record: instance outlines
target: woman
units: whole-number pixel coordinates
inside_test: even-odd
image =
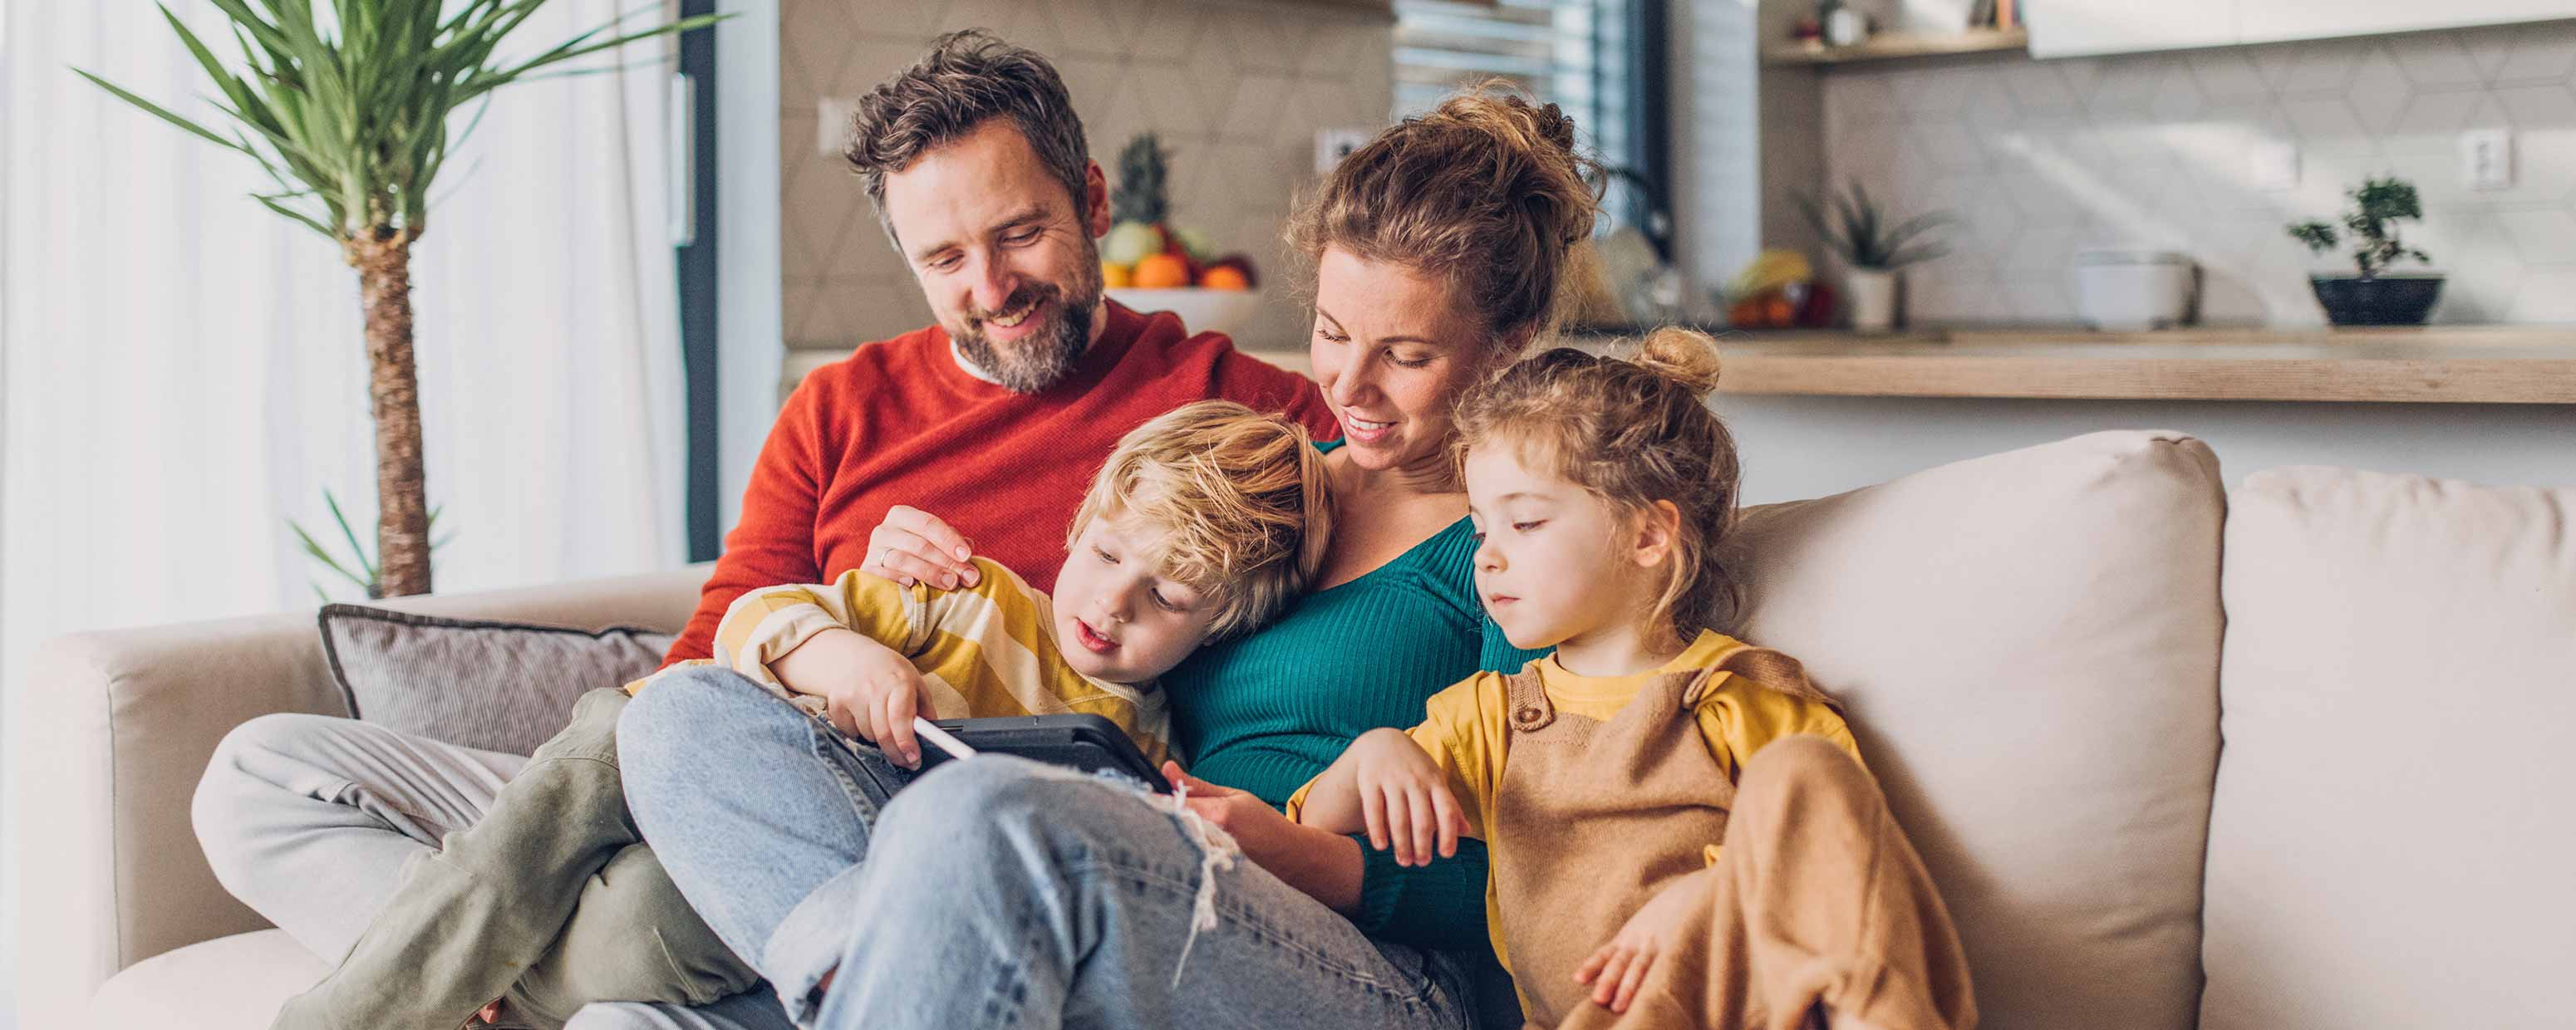
[[[855,791],[813,790],[816,762],[848,778],[839,755],[694,755],[710,774],[779,783],[776,805],[811,817],[810,839],[757,871],[726,864],[730,842],[776,819],[748,819],[688,787],[686,775],[627,781],[640,824],[691,825],[687,840],[655,841],[674,879],[700,908],[769,904],[806,886],[834,903],[753,914],[778,928],[751,963],[763,970],[833,968],[817,989],[786,1001],[800,1023],[825,1027],[936,1027],[1065,1022],[1122,1026],[1274,1025],[1457,1028],[1474,1024],[1475,964],[1436,949],[1484,950],[1483,853],[1464,846],[1458,860],[1405,870],[1355,840],[1296,827],[1272,808],[1365,729],[1418,722],[1425,697],[1480,668],[1516,669],[1530,657],[1500,640],[1473,593],[1467,504],[1452,471],[1450,410],[1460,391],[1512,360],[1551,325],[1570,249],[1590,232],[1597,206],[1562,113],[1478,91],[1387,131],[1343,162],[1293,221],[1290,238],[1317,268],[1312,350],[1318,382],[1346,433],[1328,456],[1337,491],[1333,541],[1317,591],[1263,633],[1212,646],[1164,681],[1180,713],[1175,732],[1194,761],[1190,806],[1232,835],[1247,863],[1193,841],[1177,821],[1103,785],[1033,774],[1022,762],[977,761],[920,781],[876,819]],[[620,736],[631,769],[649,764],[638,744],[717,731],[761,697],[703,679],[639,698]],[[911,512],[878,531],[870,571],[926,577],[955,567],[953,531]]]

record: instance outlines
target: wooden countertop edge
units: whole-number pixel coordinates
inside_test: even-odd
[[[2576,359],[2506,359],[2244,358],[2210,359],[2013,356],[1954,354],[1844,356],[1737,353],[1726,357],[1719,392],[1732,394],[1842,396],[2545,404],[2576,404]]]
[[[2492,357],[2237,356],[2105,355],[2096,348],[2085,354],[2050,354],[2041,346],[2024,355],[1953,351],[1936,346],[1875,353],[1804,353],[1776,346],[1727,348],[1719,392],[1736,395],[1963,398],[2523,404],[2576,404],[2576,356]],[[1303,352],[1247,352],[1293,371],[1310,374]]]

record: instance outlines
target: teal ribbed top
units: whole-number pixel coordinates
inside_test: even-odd
[[[1370,729],[1418,725],[1428,697],[1482,669],[1514,671],[1542,653],[1514,649],[1480,607],[1472,577],[1476,539],[1469,521],[1461,519],[1382,566],[1349,582],[1311,593],[1258,633],[1207,646],[1161,680],[1174,709],[1174,735],[1199,778],[1251,792],[1276,806],[1325,769],[1358,735]],[[1389,854],[1368,847],[1358,927],[1373,937],[1434,948],[1484,950],[1486,856],[1480,841],[1461,841],[1458,856],[1420,868],[1398,868]]]

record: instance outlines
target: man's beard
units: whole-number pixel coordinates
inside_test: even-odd
[[[1034,304],[1051,304],[1052,310],[1044,313],[1049,324],[1007,349],[996,348],[982,326],[993,311],[968,311],[964,329],[953,336],[957,351],[1014,393],[1028,394],[1039,393],[1065,380],[1089,345],[1093,317],[1101,298],[1101,281],[1097,260],[1084,261],[1085,272],[1078,272],[1072,294],[1054,284],[1025,283],[997,309],[1003,313]]]

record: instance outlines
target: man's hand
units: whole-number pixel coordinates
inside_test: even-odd
[[[1454,857],[1457,839],[1469,830],[1463,811],[1448,784],[1445,772],[1403,730],[1377,729],[1363,734],[1348,748],[1341,761],[1349,763],[1364,823],[1372,845],[1383,852],[1391,847],[1399,866],[1428,866],[1436,852],[1439,857]]]
[[[921,750],[913,726],[914,717],[938,719],[918,672],[904,656],[859,633],[844,628],[821,631],[769,665],[772,674],[791,691],[826,698],[826,716],[838,729],[876,744],[893,761],[906,768],[918,768]]]
[[[1624,1014],[1652,966],[1678,943],[1680,933],[1694,905],[1703,902],[1706,896],[1686,876],[1668,884],[1627,920],[1610,942],[1604,944],[1574,971],[1575,982],[1593,985],[1592,1002]],[[1710,875],[1706,870],[1691,875]]]
[[[940,518],[909,506],[894,506],[871,533],[866,558],[860,570],[908,586],[923,582],[946,590],[976,583],[980,575],[971,563],[972,544]]]
[[[1177,763],[1166,761],[1161,772],[1174,787],[1187,789],[1186,807],[1233,837],[1247,858],[1291,886],[1341,913],[1349,914],[1358,908],[1364,863],[1356,841],[1345,836],[1298,825],[1253,794],[1188,776]]]

